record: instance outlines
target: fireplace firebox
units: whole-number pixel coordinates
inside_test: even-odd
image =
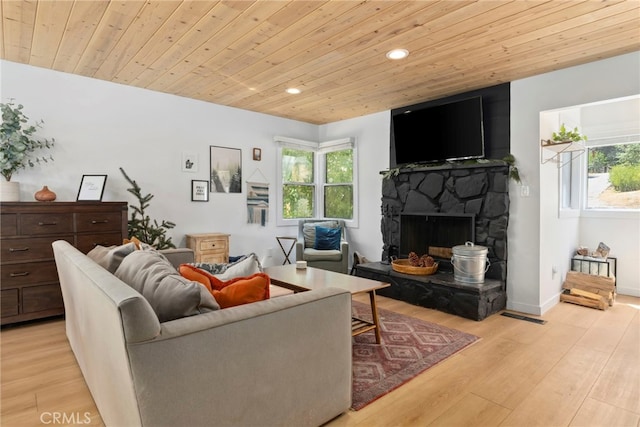
[[[414,252],[420,256],[426,253],[440,262],[440,269],[450,269],[451,250],[453,246],[462,245],[469,241],[475,243],[475,213],[460,213],[456,214],[446,213],[426,213],[410,214],[402,213],[400,217],[400,235],[399,258],[408,258],[409,252]]]

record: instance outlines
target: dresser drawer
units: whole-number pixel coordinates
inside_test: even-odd
[[[46,259],[53,259],[52,243],[57,240],[65,240],[74,245],[74,240],[73,235],[63,235],[57,236],[30,238],[2,239],[0,242],[0,253],[1,261],[3,265],[9,262],[30,261]]]
[[[73,214],[69,213],[37,213],[33,214],[22,214],[20,217],[20,235],[39,235],[52,234],[71,233],[74,231],[73,222]]]
[[[124,242],[122,236],[120,232],[115,232],[111,233],[91,234],[77,236],[77,243],[76,247],[85,254],[94,248],[98,245],[106,247],[116,245],[120,245]]]
[[[210,238],[206,239],[200,240],[199,245],[199,251],[203,253],[225,252],[228,250],[227,245],[228,240],[225,238]]]
[[[4,317],[17,315],[19,312],[19,298],[17,289],[12,289],[8,290],[3,290],[0,292],[1,308],[1,316]]]
[[[94,213],[78,213],[76,217],[76,231],[80,233],[87,232],[107,232],[109,231],[120,232],[122,228],[122,212],[96,212]]]
[[[17,235],[17,214],[2,214],[0,217],[0,234],[5,237],[9,236],[13,236]]]
[[[64,307],[61,289],[59,284],[33,286],[22,288],[22,313],[29,313],[47,310],[63,309]]]
[[[2,289],[12,288],[24,285],[57,282],[58,276],[55,261],[45,261],[43,262],[32,262],[4,265],[0,271],[0,285]]]

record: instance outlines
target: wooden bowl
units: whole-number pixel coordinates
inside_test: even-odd
[[[392,261],[391,265],[393,270],[400,273],[416,275],[430,275],[436,273],[438,266],[437,261],[432,267],[419,267],[410,265],[409,260],[407,259],[398,259]]]

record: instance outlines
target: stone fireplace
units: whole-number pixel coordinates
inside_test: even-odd
[[[366,264],[357,270],[360,276],[392,282],[392,286],[378,293],[419,305],[429,307],[479,320],[506,307],[507,247],[507,229],[509,217],[509,167],[504,161],[485,161],[474,163],[453,163],[437,166],[406,169],[401,169],[383,179],[381,232],[383,237],[382,263],[375,266]],[[483,284],[465,284],[454,280],[448,252],[453,246],[464,245],[466,241],[487,247],[490,264]],[[416,252],[419,256],[429,252],[439,263],[438,273],[430,276],[412,276],[392,271],[388,262],[393,256],[405,259],[410,251]]]
[[[383,247],[382,260],[389,260],[390,255],[405,255],[398,252],[403,246],[401,239],[401,220],[405,214],[425,215],[436,214],[453,218],[464,216],[472,216],[474,220],[473,229],[473,243],[487,247],[491,266],[485,277],[505,281],[507,265],[507,230],[509,215],[509,167],[503,161],[490,161],[471,165],[461,164],[450,164],[429,168],[401,170],[397,175],[383,180],[382,197],[382,216],[381,227],[383,238]],[[441,235],[455,234],[453,244],[465,244],[458,229],[451,228],[446,231],[439,229]],[[441,227],[454,227],[453,221],[440,220],[437,224]]]

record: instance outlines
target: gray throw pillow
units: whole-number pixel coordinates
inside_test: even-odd
[[[145,297],[157,315],[160,322],[164,322],[180,318],[217,310],[220,308],[215,299],[203,285],[183,278],[163,255],[154,251],[136,251],[125,258],[115,273],[116,277],[126,283]]]
[[[118,246],[103,247],[99,245],[87,253],[88,257],[111,273],[114,273],[126,256],[134,252],[136,249],[135,243],[131,242]]]
[[[316,236],[316,227],[333,228],[339,228],[340,224],[336,221],[320,221],[318,222],[311,222],[303,224],[303,233],[305,248],[313,248],[315,244]]]

